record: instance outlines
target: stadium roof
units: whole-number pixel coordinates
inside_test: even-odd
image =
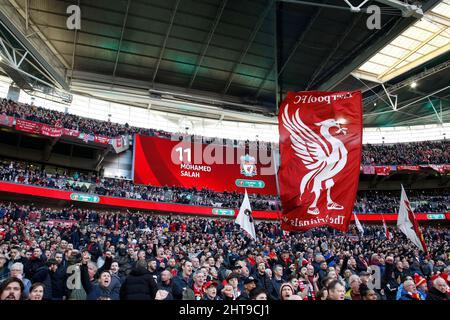
[[[291,90],[344,90],[363,89],[365,100],[365,126],[405,125],[450,122],[450,98],[448,65],[450,15],[449,0],[413,1],[420,4],[425,16],[419,21],[420,14],[413,10],[404,10],[406,1],[388,0],[365,0],[364,8],[373,4],[379,5],[382,13],[381,30],[369,30],[366,25],[367,12],[351,12],[345,1],[333,0],[314,1],[236,0],[73,0],[46,0],[38,1],[0,0],[1,39],[10,46],[18,48],[16,61],[20,60],[35,84],[44,81],[57,87],[59,92],[69,89],[73,92],[93,95],[148,108],[151,100],[170,99],[183,103],[192,102],[212,104],[225,110],[250,111],[272,116],[276,113],[276,83],[283,94]],[[81,30],[69,30],[66,24],[68,16],[67,7],[76,4],[81,8]],[[22,79],[11,67],[1,63],[3,70],[24,86],[30,78]],[[189,109],[181,108],[177,112],[193,114]],[[416,79],[417,87],[411,88],[412,79]],[[25,49],[30,52],[22,59]]]

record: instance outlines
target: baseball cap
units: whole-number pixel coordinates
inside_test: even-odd
[[[248,284],[256,281],[255,280],[252,276],[250,276],[248,277],[244,280],[244,284]]]
[[[205,289],[210,288],[208,287],[213,286],[217,287],[218,285],[219,284],[215,281],[208,281],[204,286]]]

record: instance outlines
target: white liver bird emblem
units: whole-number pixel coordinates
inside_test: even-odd
[[[324,186],[327,191],[327,210],[343,210],[343,206],[335,202],[331,198],[331,189],[334,185],[333,177],[341,171],[346,165],[348,152],[343,143],[338,139],[332,136],[329,132],[330,128],[337,127],[336,133],[341,133],[346,134],[346,128],[342,128],[338,122],[334,119],[328,119],[314,125],[320,126],[320,135],[317,134],[302,122],[299,115],[299,110],[296,111],[294,116],[290,120],[287,105],[282,116],[283,125],[290,133],[291,145],[295,153],[309,171],[302,179],[300,185],[300,200],[305,192],[314,193],[314,200],[308,208],[307,213],[314,215],[318,215],[320,211],[317,204]],[[330,150],[326,142],[331,146]]]

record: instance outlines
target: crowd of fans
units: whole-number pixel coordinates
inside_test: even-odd
[[[347,234],[324,228],[310,230],[303,233],[284,233],[277,222],[257,222],[255,227],[258,239],[254,242],[231,220],[168,215],[154,215],[138,213],[100,212],[72,207],[63,209],[40,208],[16,203],[0,203],[0,300],[30,299],[63,300],[173,300],[345,300],[449,300],[448,273],[450,269],[449,251],[450,235],[447,229],[427,227],[423,229],[429,252],[421,252],[395,228],[390,228],[391,238],[387,241],[382,227],[366,225],[364,236],[359,236],[353,225]],[[48,219],[65,218],[75,224],[49,224]]]
[[[400,201],[399,201],[401,194],[400,190],[394,191],[380,191],[372,190],[370,191],[359,191],[354,208],[354,213],[398,213]],[[416,213],[445,213],[450,211],[450,190],[447,188],[441,188],[439,189],[415,189],[407,190],[408,197],[412,205],[412,207]]]
[[[122,135],[128,135],[139,134],[169,138],[175,135],[181,136],[185,133],[173,133],[162,130],[135,127],[131,126],[127,123],[123,125],[109,121],[104,121],[81,117],[67,113],[64,113],[31,105],[19,103],[10,100],[4,99],[0,102],[0,114],[11,116],[22,119],[43,123],[54,126],[77,130],[84,133],[100,135],[110,137],[114,137]],[[362,163],[365,165],[409,165],[432,164],[450,164],[450,142],[447,140],[432,141],[405,143],[398,144],[364,145],[363,150]],[[271,143],[259,141],[244,141],[234,140],[232,144],[242,146],[246,145],[266,149],[272,149]],[[209,137],[191,136],[196,141],[201,141],[204,143],[214,143],[227,144],[226,139],[221,139]]]
[[[110,178],[103,178],[94,174],[90,175],[81,174],[75,171],[72,176],[61,170],[54,170],[51,174],[41,167],[23,162],[4,161],[0,161],[0,181],[8,181],[45,187],[89,193],[106,196],[118,197],[159,202],[171,202],[175,203],[226,208],[234,208],[239,207],[242,201],[242,196],[236,192],[215,192],[206,188],[199,190],[193,188],[171,187],[159,187],[142,185],[138,185],[129,180]],[[256,194],[249,194],[250,201],[253,209],[260,210],[276,211],[279,207],[279,202],[276,196]]]
[[[168,202],[204,206],[210,206],[224,208],[238,208],[242,202],[242,194],[234,192],[215,192],[206,188],[199,190],[193,188],[171,187],[161,187],[137,185],[130,180],[109,178],[101,178],[94,174],[90,175],[77,172],[72,172],[59,168],[52,168],[51,172],[47,172],[45,167],[19,162],[0,160],[0,181],[8,181],[45,187],[89,193],[99,195],[162,202]],[[400,192],[386,191],[359,191],[354,209],[354,213],[398,213]],[[450,196],[448,188],[420,190],[408,191],[413,207],[417,213],[444,213],[450,211]],[[257,194],[249,194],[251,205],[254,210],[275,211],[281,208],[278,197],[274,196]]]
[[[15,102],[11,100],[3,99],[0,105],[0,113],[20,119],[38,122],[58,127],[76,130],[89,134],[93,134],[111,137],[117,137],[117,136],[137,133],[149,135],[153,136],[156,135],[166,136],[170,137],[167,132],[159,130],[131,127],[127,124],[123,125],[117,123],[113,123],[109,121],[103,121],[81,117],[72,114],[60,112],[32,105]]]
[[[365,165],[411,165],[434,164],[450,164],[450,140],[441,140],[439,141],[429,141],[405,143],[392,144],[372,145],[368,144],[363,146],[363,150],[362,163]]]
[[[156,136],[164,138],[171,138],[175,136],[183,136],[187,134],[180,132],[175,133],[149,128],[142,128],[130,126],[127,122],[123,125],[109,121],[104,121],[93,119],[47,109],[33,105],[26,104],[15,102],[11,100],[3,99],[0,103],[0,114],[14,117],[18,119],[22,119],[46,124],[59,127],[76,130],[88,134],[92,134],[110,137],[115,137],[123,135],[129,135],[140,134],[150,136]],[[224,139],[212,137],[192,136],[193,141],[207,143],[217,143],[224,144],[229,143]],[[266,149],[270,149],[270,143],[258,141],[244,141],[234,140],[233,145],[252,145]]]

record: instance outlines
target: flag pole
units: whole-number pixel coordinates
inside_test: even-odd
[[[276,186],[277,194],[279,201],[279,206],[280,214],[278,215],[278,219],[281,220],[281,201],[279,185],[278,176],[278,171],[277,164],[274,147],[272,147],[272,156],[274,165],[275,177]],[[280,150],[277,151],[280,153]]]

